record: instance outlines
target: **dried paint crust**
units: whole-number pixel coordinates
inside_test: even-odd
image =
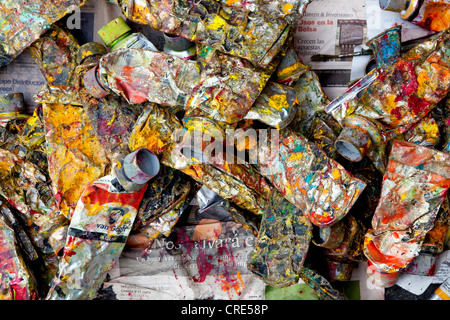
[[[272,184],[293,204],[307,215],[312,223],[320,227],[329,226],[343,218],[350,209],[366,186],[364,182],[356,178],[348,172],[337,162],[327,156],[325,152],[301,135],[288,130],[281,130],[279,140],[279,153],[271,153],[270,149],[266,150],[259,166],[261,174],[267,177]]]
[[[408,265],[419,252],[423,238],[434,226],[436,216],[450,186],[450,170],[449,166],[450,156],[442,152],[400,140],[395,140],[392,149],[387,169],[383,179],[382,191],[380,200],[372,220],[372,229],[367,232],[364,241],[364,253],[376,269],[387,273],[397,272]]]
[[[284,287],[292,285],[298,282],[300,269],[301,269],[307,253],[310,243],[312,226],[308,218],[304,215],[302,211],[294,206],[283,197],[279,191],[274,190],[269,197],[267,205],[262,217],[261,226],[258,233],[257,244],[254,250],[252,251],[248,265],[249,270],[261,278],[267,284],[276,287]]]
[[[183,37],[191,41],[196,41],[220,51],[246,59],[264,68],[268,66],[281,49],[289,34],[290,24],[289,19],[272,17],[263,13],[258,10],[254,12],[248,11],[239,7],[229,7],[220,2],[209,0],[202,0],[194,3],[189,1],[177,0],[154,1],[150,0],[143,1],[125,0],[121,2],[122,11],[127,18],[135,22],[149,25],[154,29],[166,33]],[[310,1],[302,1],[298,7],[303,12]]]

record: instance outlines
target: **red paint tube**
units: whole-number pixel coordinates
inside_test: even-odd
[[[47,300],[88,300],[93,298],[103,282],[107,272],[112,268],[119,257],[125,245],[147,186],[147,182],[159,172],[159,161],[156,156],[147,149],[140,149],[119,160],[114,170],[114,174],[101,178],[86,188],[78,202],[70,223],[66,242],[60,263],[58,276],[54,281],[47,296]]]
[[[395,284],[395,280],[387,282],[377,281],[376,274],[392,276],[405,268],[420,252],[425,235],[434,227],[436,217],[450,187],[450,155],[433,149],[411,143],[406,141],[394,140],[385,174],[383,178],[382,191],[380,199],[372,220],[372,229],[366,233],[364,243],[364,253],[370,263],[368,271],[373,283],[379,286],[390,286]]]

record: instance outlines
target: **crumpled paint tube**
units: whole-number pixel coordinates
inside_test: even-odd
[[[103,56],[100,60],[98,69],[99,75],[100,85],[106,89],[124,97],[130,104],[139,103],[146,101],[154,102],[159,104],[173,106],[185,106],[188,98],[199,80],[200,72],[200,65],[194,61],[181,59],[165,53],[148,50],[128,49],[119,49]]]
[[[314,71],[309,70],[305,72],[291,85],[297,93],[298,105],[296,115],[288,127],[290,129],[297,133],[304,135],[309,131],[314,120],[318,113],[323,111],[325,107],[330,101],[323,90],[317,75]]]
[[[19,247],[23,250],[24,256],[26,261],[32,261],[38,259],[38,254],[34,248],[32,243],[30,239],[22,227],[19,221],[15,217],[11,210],[7,206],[0,201],[0,214],[4,217],[8,224],[14,231],[17,239],[19,243]]]
[[[20,251],[14,231],[8,224],[5,218],[0,214],[0,296],[0,300],[34,300],[38,298],[36,291],[36,285],[33,277]]]
[[[138,211],[136,220],[133,227],[133,231],[139,231],[145,234],[150,241],[152,241],[162,235],[168,237],[173,226],[194,197],[200,186],[197,182],[180,171],[171,168],[161,164],[160,173],[147,184],[147,188]]]
[[[4,149],[10,150],[10,147],[15,144],[18,138],[18,134],[22,129],[29,117],[29,115],[23,114],[25,108],[24,101],[22,93],[18,92],[19,93],[4,94],[0,94],[0,147]]]
[[[218,194],[223,198],[234,203],[240,207],[256,215],[260,215],[263,213],[265,200],[262,196],[253,189],[249,187],[241,180],[228,173],[221,170],[215,166],[209,164],[201,163],[199,164],[194,164],[187,168],[180,170],[182,171]]]
[[[142,24],[148,24],[154,29],[169,34],[183,37],[191,41],[199,42],[222,52],[246,59],[263,68],[267,67],[274,58],[278,54],[289,35],[290,27],[290,22],[283,18],[275,18],[260,12],[250,12],[240,8],[227,6],[216,1],[204,0],[193,3],[175,0],[162,3],[157,1],[123,0],[118,0],[117,3],[122,9],[123,14],[131,21]],[[309,0],[302,0],[301,5],[302,15]]]
[[[374,81],[354,103],[348,102],[353,106],[346,111],[347,115],[342,121],[344,128],[336,142],[336,147],[343,156],[352,161],[359,161],[370,151],[375,147],[383,144],[397,135],[403,133],[419,121],[445,97],[450,89],[450,58],[448,50],[448,43],[450,36],[450,30],[446,30],[432,37],[428,40],[418,45],[400,57],[387,69],[381,71]]]
[[[402,272],[405,273],[426,276],[435,276],[437,271],[437,261],[440,253],[444,251],[445,238],[450,224],[450,213],[449,208],[450,198],[447,196],[440,208],[439,212],[436,217],[433,228],[426,234],[422,243],[420,252],[408,265]]]
[[[354,267],[358,261],[364,261],[363,248],[363,241],[365,230],[361,222],[351,215],[347,215],[345,218],[332,226],[327,228],[313,229],[313,243],[318,246],[324,249],[325,260],[328,271],[328,277],[334,281],[349,281]]]
[[[395,26],[388,29],[376,36],[369,40],[367,44],[372,50],[378,69],[383,69],[391,65],[399,56],[401,52],[401,38],[402,26]]]
[[[270,147],[262,147],[258,167],[262,175],[266,177],[290,202],[303,211],[313,224],[322,227],[330,226],[344,217],[360,195],[366,186],[364,182],[354,177],[337,162],[327,156],[325,152],[301,135],[285,129],[279,132],[279,150],[272,152]]]
[[[185,107],[186,116],[201,116],[208,117],[218,122],[233,126],[245,116],[263,89],[270,77],[270,73],[257,70],[246,60],[231,56],[206,48],[201,61],[184,60],[165,53],[147,50],[127,49],[117,50],[106,55],[99,61],[98,74],[99,85],[124,97],[130,104],[148,101],[164,105]]]
[[[433,228],[436,216],[450,186],[450,155],[436,150],[400,140],[394,140],[387,169],[383,179],[382,192],[380,200],[372,220],[372,229],[366,233],[364,243],[364,253],[369,261],[368,273],[373,283],[379,286],[390,286],[394,284],[399,272],[408,265],[419,252],[426,233]]]
[[[78,202],[70,223],[64,251],[59,266],[59,273],[52,285],[46,299],[51,300],[88,300],[93,298],[103,282],[107,272],[111,269],[119,257],[125,245],[128,236],[131,230],[142,199],[146,190],[147,182],[159,172],[159,161],[148,149],[140,149],[119,159],[113,174],[100,178],[85,189]]]
[[[114,95],[110,95],[101,99],[97,99],[92,97],[86,98],[86,102],[83,107],[86,113],[93,130],[100,144],[103,145],[108,158],[112,159],[119,154],[128,152],[129,139],[135,125],[137,119],[145,108],[145,104],[129,104],[122,97]]]
[[[309,266],[304,265],[301,270],[300,275],[301,279],[311,287],[315,291],[317,295],[320,300],[345,300],[346,298],[340,291],[336,290],[328,280],[312,268]]]
[[[45,142],[45,130],[43,122],[42,106],[38,105],[31,116],[27,120],[17,135],[16,143],[9,145],[7,149],[16,154],[21,158],[23,158],[39,166],[43,172],[48,172],[48,166]]]
[[[104,175],[111,160],[107,156],[105,148],[97,137],[92,127],[87,113],[83,107],[86,99],[81,88],[81,79],[87,67],[82,64],[78,65],[78,53],[80,48],[74,37],[66,29],[56,27],[32,45],[33,56],[48,82],[52,82],[55,74],[63,71],[71,74],[58,77],[61,81],[43,86],[38,94],[34,96],[35,101],[42,104],[48,163],[48,169],[52,182],[52,189],[62,213],[69,219],[83,190],[92,182]],[[52,50],[43,52],[39,49],[42,43],[50,43]],[[61,61],[66,67],[57,67],[54,61]],[[87,66],[91,66],[92,62],[89,58],[85,62]],[[54,67],[47,66],[46,61],[50,62]]]
[[[49,186],[50,181],[47,181],[46,177],[37,166],[16,156],[16,155],[4,149],[0,149],[0,162],[1,166],[0,175],[1,182],[0,187],[0,194],[29,221],[39,226],[42,226],[53,223],[52,219],[58,214],[55,200]]]
[[[228,126],[233,127],[244,117],[253,106],[256,100],[265,87],[270,76],[274,69],[273,64],[265,70],[260,70],[252,66],[247,60],[225,54],[206,46],[201,46],[199,50],[200,62],[202,66],[199,79],[187,101],[186,108],[186,117],[194,117],[196,116],[207,117],[213,120],[223,127],[222,122]]]
[[[183,127],[181,123],[174,114],[173,114],[166,108],[155,103],[148,103],[141,114],[136,121],[133,129],[130,135],[128,145],[130,150],[133,151],[144,147],[149,149],[157,155],[161,155],[172,150],[176,141],[173,136],[176,132],[181,131]]]
[[[67,14],[77,9],[88,1],[82,0],[63,0],[23,2],[23,1],[8,0],[4,1],[0,4],[0,24],[1,28],[0,39],[0,67],[9,63],[36,40],[54,23],[62,18]]]
[[[274,189],[268,200],[268,204],[263,214],[260,228],[257,239],[257,244],[250,256],[248,264],[249,270],[261,278],[266,284],[276,287],[283,287],[292,285],[298,282],[299,278],[299,274],[305,259],[309,246],[312,235],[312,226],[309,220],[300,209],[297,208],[285,199],[278,190]]]
[[[435,119],[429,115],[427,115],[411,128],[404,133],[404,137],[406,141],[407,141],[427,147],[433,147],[437,145],[440,141],[440,136],[439,127]]]
[[[77,63],[77,55],[79,48],[78,42],[75,39],[66,29],[56,24],[50,27],[48,31],[44,34],[28,48],[31,55],[39,67],[49,86],[65,86],[71,83]]]

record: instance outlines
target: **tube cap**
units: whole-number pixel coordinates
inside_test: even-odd
[[[156,175],[158,174],[160,167],[159,160],[156,155],[152,153],[149,149],[141,148],[129,154],[124,158],[123,163],[123,169],[126,176],[129,180],[137,184],[144,184]]]
[[[107,53],[105,46],[97,42],[89,42],[84,44],[80,47],[78,51],[77,58],[78,64],[81,64],[86,58],[97,55],[101,56]]]
[[[111,46],[111,44],[122,36],[126,33],[131,31],[132,30],[121,16],[119,16],[111,21],[100,29],[97,33],[107,46]]]

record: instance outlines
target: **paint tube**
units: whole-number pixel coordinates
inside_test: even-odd
[[[44,172],[48,172],[48,166],[45,142],[45,131],[42,119],[42,106],[38,105],[33,112],[28,118],[19,132],[16,136],[16,139],[14,143],[8,145],[7,149],[20,157],[37,165]]]
[[[440,141],[440,136],[439,127],[435,119],[429,115],[427,115],[412,127],[403,134],[405,140],[413,143],[432,148],[438,145]]]
[[[293,83],[292,86],[296,92],[298,101],[299,101],[296,115],[288,127],[291,130],[302,135],[306,135],[311,128],[311,126],[319,112],[323,112],[325,107],[330,103],[330,101],[323,90],[317,75],[314,71],[308,70],[300,76],[298,80]]]
[[[111,48],[111,52],[120,49],[126,49],[130,48],[139,49],[145,49],[153,51],[157,51],[156,47],[154,46],[152,42],[145,37],[142,33],[138,32],[133,33],[131,28],[127,25],[124,19],[120,16],[119,16],[101,28],[99,29],[98,33],[105,45]]]
[[[20,251],[14,231],[8,224],[5,218],[0,214],[0,276],[0,300],[37,300],[38,298],[35,281]]]
[[[336,141],[336,148],[341,155],[352,161],[360,161],[366,154],[380,147],[385,146],[387,142],[396,136],[405,132],[418,122],[446,96],[450,87],[450,80],[448,48],[447,44],[450,34],[448,30],[434,36],[428,40],[418,45],[400,57],[390,66],[386,69],[381,71],[376,78],[363,93],[361,97],[348,102],[344,117],[341,122],[344,128]]]
[[[108,159],[105,147],[100,142],[93,129],[86,111],[83,107],[86,103],[86,94],[83,94],[82,78],[87,69],[93,65],[106,50],[101,44],[89,44],[80,49],[77,41],[67,30],[55,26],[47,34],[32,45],[32,55],[48,82],[34,97],[35,101],[42,104],[43,118],[47,147],[48,169],[52,183],[52,188],[61,211],[69,220],[77,202],[83,191],[88,185],[100,177],[104,176],[111,159]],[[53,83],[55,68],[71,74],[60,77],[61,81]],[[37,49],[46,43],[50,43],[54,49],[48,52]],[[61,65],[57,64],[60,60]]]
[[[325,152],[301,135],[286,129],[279,131],[279,139],[271,139],[270,145],[260,147],[260,156],[258,166],[260,172],[295,206],[303,211],[313,224],[322,227],[330,226],[344,217],[367,185],[352,175],[333,159],[328,158]],[[278,144],[278,148],[272,148],[274,143]]]
[[[99,66],[90,70],[85,74],[94,80],[88,82],[85,77],[85,83],[90,85],[85,88],[95,97],[100,97],[90,88],[94,87],[89,83],[97,81],[99,86],[124,97],[130,104],[139,103],[146,101],[154,102],[159,104],[173,106],[185,106],[187,101],[188,96],[192,93],[194,86],[198,83],[200,71],[200,66],[194,61],[181,59],[165,53],[147,50],[129,49],[121,49],[105,55],[100,59]],[[90,76],[91,72],[95,75]],[[109,92],[102,90],[106,92],[103,96]]]
[[[450,187],[449,154],[401,140],[394,140],[389,159],[388,165],[383,180],[381,197],[372,220],[372,228],[366,233],[364,241],[364,253],[369,261],[368,271],[369,277],[376,286],[391,286],[395,283],[399,273],[417,256],[423,243],[423,238],[434,226],[436,217]]]
[[[446,279],[435,291],[430,297],[428,300],[450,300],[450,279]]]
[[[191,41],[199,42],[222,52],[246,59],[263,68],[267,67],[274,58],[278,54],[289,35],[291,22],[285,18],[274,18],[259,11],[251,12],[239,7],[231,7],[216,1],[209,1],[203,0],[197,3],[188,3],[181,1],[169,1],[162,4],[156,1],[119,0],[115,3],[120,6],[124,15],[130,20],[137,23],[150,25],[153,29],[158,30],[170,35],[179,36]],[[297,1],[291,8],[297,7],[302,12],[296,15],[301,16],[310,0]]]
[[[376,36],[371,39],[367,42],[367,46],[368,46],[372,49],[375,62],[377,66],[377,69],[381,70],[386,68],[393,64],[400,55],[402,47],[401,44],[401,38],[402,26],[395,26],[388,29]]]
[[[395,26],[382,32],[369,40],[367,44],[373,52],[375,62],[377,67],[371,70],[364,76],[353,84],[342,94],[331,102],[325,107],[325,111],[333,115],[334,118],[341,123],[344,118],[349,114],[353,107],[354,102],[377,78],[381,70],[385,69],[394,63],[400,55],[401,49],[401,36],[402,26]]]
[[[0,66],[7,65],[42,35],[51,25],[59,20],[69,13],[74,11],[87,2],[84,0],[61,0],[49,2],[40,0],[29,3],[24,3],[20,1],[11,0],[9,1],[3,1],[0,5],[0,23],[2,27],[0,35],[1,42],[0,47]]]
[[[450,215],[449,206],[450,202],[450,198],[447,196],[442,204],[435,220],[433,228],[426,234],[422,243],[420,252],[402,272],[408,274],[412,274],[424,276],[435,276],[437,271],[437,263],[438,257],[444,250],[445,237],[449,229]]]
[[[400,13],[401,18],[428,30],[440,32],[450,27],[450,3],[446,0],[380,0],[379,2],[381,9]]]
[[[87,300],[92,299],[104,280],[106,274],[113,266],[121,254],[133,224],[142,199],[146,190],[147,182],[159,172],[159,159],[147,149],[140,149],[118,159],[113,174],[100,178],[85,189],[78,202],[70,223],[66,242],[60,263],[58,276],[53,283],[47,296],[47,300]]]
[[[171,168],[161,164],[159,174],[148,183],[145,193],[141,202],[133,228],[134,233],[139,232],[144,233],[150,243],[160,236],[169,236],[172,228],[195,196],[201,186],[194,180],[180,171]]]
[[[95,85],[91,85],[86,88],[95,96],[95,91],[89,88],[105,87],[104,94],[108,90],[124,97],[130,104],[148,101],[164,105],[184,107],[188,117],[197,116],[208,117],[225,125],[233,126],[245,116],[263,89],[270,76],[268,72],[259,71],[243,59],[223,54],[217,51],[205,48],[200,54],[205,55],[201,61],[184,60],[162,52],[132,49],[114,51],[104,56],[100,61],[98,69],[94,68],[86,74],[99,83]]]
[[[325,277],[321,275],[309,265],[304,265],[301,270],[300,275],[301,279],[311,287],[316,293],[320,301],[321,300],[344,300],[347,298],[340,291],[336,290],[330,282]]]
[[[276,287],[285,287],[297,283],[300,277],[299,274],[304,262],[310,243],[312,226],[308,218],[303,214],[302,210],[298,209],[284,198],[278,190],[274,189],[268,200],[268,204],[263,214],[260,228],[258,233],[257,244],[250,255],[248,265],[248,269],[253,273],[259,277],[268,285]]]
[[[289,47],[286,51],[281,53],[282,56],[272,76],[273,81],[284,85],[291,86],[306,72],[310,70],[310,66],[303,64],[300,58],[297,53],[293,47]]]
[[[349,214],[345,218],[330,227],[313,229],[313,243],[323,249],[329,278],[334,281],[350,281],[353,269],[358,261],[363,261],[364,259],[362,243],[365,231],[362,223]]]

